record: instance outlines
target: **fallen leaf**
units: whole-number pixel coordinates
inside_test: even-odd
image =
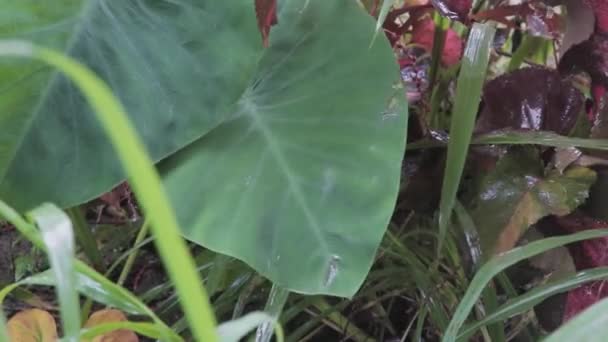
[[[544,169],[538,151],[532,147],[513,147],[497,164],[495,169],[484,177],[470,205],[470,211],[479,233],[483,251],[488,255],[504,252],[509,250],[517,243],[523,232],[542,218],[550,215],[565,216],[580,206],[588,196],[590,187],[596,181],[596,173],[590,169],[582,167],[571,167],[562,174],[556,170],[552,170],[548,175],[544,175]]]
[[[508,129],[517,129],[550,131],[566,135],[570,133],[584,107],[584,98],[582,94],[568,79],[564,79],[554,70],[536,67],[531,67],[514,71],[496,78],[485,85],[483,93],[483,100],[484,106],[477,123],[476,128],[476,133],[485,133],[497,130]]]
[[[107,323],[120,322],[124,322],[128,321],[124,313],[118,310],[112,309],[105,309],[93,313],[84,325],[85,328],[89,328]],[[116,330],[107,334],[95,337],[91,342],[138,342],[139,340],[136,334],[132,331],[121,329],[123,330]]]
[[[255,0],[255,6],[258,24],[259,29],[262,35],[264,47],[269,47],[269,39],[270,31],[272,26],[278,24],[277,13],[277,0]]]
[[[31,309],[17,313],[8,321],[7,326],[9,336],[11,342],[54,342],[58,340],[56,323],[52,315],[46,311],[37,309]]]

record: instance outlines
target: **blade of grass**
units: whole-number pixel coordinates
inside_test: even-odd
[[[431,54],[431,64],[429,74],[429,83],[433,88],[434,86],[441,67],[441,61],[443,53],[447,31],[449,27],[450,23],[449,19],[442,16],[436,11],[433,16],[435,24],[435,30],[433,40],[433,46]]]
[[[455,342],[461,327],[468,317],[471,310],[479,298],[484,289],[487,285],[497,274],[516,263],[551,249],[579,241],[608,236],[608,230],[590,230],[566,236],[542,239],[521,247],[515,248],[510,251],[494,257],[481,267],[471,282],[465,294],[457,308],[448,327],[445,331],[443,342]]]
[[[90,227],[87,223],[81,207],[76,207],[66,210],[72,222],[77,241],[80,245],[86,257],[99,272],[106,272],[106,267],[96,241],[95,237],[92,232]]]
[[[10,341],[9,338],[7,329],[5,316],[4,311],[2,306],[0,306],[0,341]]]
[[[118,285],[122,286],[126,280],[131,270],[136,259],[138,254],[139,248],[133,248],[126,261],[121,272],[117,281]],[[139,246],[146,237],[148,233],[149,229],[149,220],[145,220],[139,231],[137,236],[133,244],[135,246]]]
[[[536,305],[540,303],[547,298],[553,295],[566,292],[583,284],[592,281],[600,280],[608,278],[608,267],[602,267],[581,272],[569,277],[546,284],[535,288],[520,296],[510,300],[488,315],[481,320],[465,327],[458,338],[461,341],[468,341],[471,335],[478,329],[486,325],[496,322],[500,322],[531,309]]]
[[[256,342],[269,342],[272,337],[274,322],[277,321],[286,303],[290,293],[290,291],[275,284],[273,284],[264,310],[265,313],[272,318],[272,322],[263,322],[258,328],[256,332]]]
[[[582,341],[589,342],[602,342],[606,340],[606,334],[608,334],[608,303],[608,298],[600,301],[590,307],[561,327],[555,332],[545,339],[544,342]]]
[[[63,328],[64,340],[72,342],[77,342],[81,324],[80,320],[79,297],[75,284],[76,282],[76,275],[74,271],[75,242],[72,224],[68,216],[62,210],[51,204],[45,204],[31,211],[28,215],[39,227],[46,250],[53,275],[56,281],[56,290],[59,301],[61,319]]]
[[[163,332],[156,324],[137,322],[114,322],[101,324],[93,327],[84,329],[80,331],[80,341],[93,341],[97,337],[118,330],[128,330],[149,338],[157,340],[162,340],[164,337]],[[175,335],[170,341],[183,341],[182,339]]]
[[[595,139],[575,138],[563,136],[550,132],[517,132],[514,131],[510,132],[498,132],[486,134],[473,138],[471,143],[475,145],[538,145],[554,147],[560,147],[564,148],[573,147],[585,148],[599,150],[608,150],[608,139]],[[442,141],[433,140],[435,141],[420,141],[409,144],[407,147],[408,151],[430,148],[437,148],[446,147],[446,143]]]
[[[376,26],[375,33],[371,42],[370,46],[373,45],[377,37],[383,26],[391,7],[393,6],[394,2],[394,0],[382,0],[382,6],[378,16]]]
[[[76,283],[78,290],[83,294],[100,302],[107,305],[116,307],[126,312],[137,314],[150,317],[155,323],[165,331],[165,336],[170,339],[177,335],[149,308],[141,301],[127,290],[113,283],[93,269],[76,259],[74,265],[77,275]],[[34,225],[25,220],[13,209],[0,200],[0,216],[9,222],[22,234],[39,249],[45,250],[45,246]],[[52,272],[48,271],[27,278],[17,283],[7,286],[0,291],[0,304],[9,292],[21,285],[36,285],[55,286],[56,282]]]
[[[482,87],[484,82],[489,61],[490,52],[496,28],[488,24],[476,24],[472,27],[464,54],[461,69],[458,80],[454,110],[451,122],[450,137],[447,154],[447,160],[441,195],[439,214],[439,233],[438,254],[440,253],[450,221],[466,159],[481,96]]]
[[[238,319],[223,323],[218,328],[218,334],[219,332],[221,342],[238,342],[240,341],[255,328],[266,323],[274,324],[274,332],[277,342],[284,342],[284,335],[282,327],[278,324],[274,318],[262,312],[254,312]]]
[[[173,281],[195,339],[199,341],[213,342],[217,341],[216,322],[208,297],[196,270],[195,264],[180,233],[176,217],[162,187],[161,181],[152,161],[149,157],[144,146],[128,118],[123,107],[112,94],[108,86],[88,69],[76,61],[57,52],[36,46],[30,43],[21,41],[0,41],[0,55],[38,59],[58,69],[69,77],[81,90],[91,105],[117,153],[128,176],[131,186],[150,222],[158,251],[170,277]]]

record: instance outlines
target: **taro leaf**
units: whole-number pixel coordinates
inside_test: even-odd
[[[169,0],[109,1],[105,0],[48,2],[12,0],[3,5],[0,35],[28,39],[67,52],[95,70],[121,99],[153,158],[158,161],[180,150],[161,165],[167,187],[186,237],[211,249],[241,259],[272,280],[294,291],[352,296],[367,273],[394,206],[405,142],[407,106],[401,89],[395,88],[400,76],[389,43],[379,38],[371,47],[375,21],[353,1],[285,0],[278,2],[278,25],[273,28],[268,50],[261,47],[252,0]],[[123,180],[124,174],[107,139],[82,96],[69,82],[37,64],[0,61],[0,127],[5,130],[0,136],[0,195],[23,210],[46,200],[68,207],[98,196]]]
[[[277,0],[255,0],[255,7],[259,30],[262,35],[264,47],[268,47],[269,43],[269,39],[270,31],[272,26],[278,24],[277,13]]]
[[[37,309],[30,309],[18,313],[9,320],[7,324],[8,333],[11,341],[26,342],[53,342],[57,341],[57,329],[55,320],[51,314],[46,311]]]
[[[472,0],[431,0],[434,7],[438,10],[440,14],[453,20],[466,21],[469,13],[472,7]]]
[[[552,215],[564,216],[568,214],[580,205],[588,196],[588,192],[596,177],[595,172],[589,169],[581,167],[574,167],[567,170],[562,174],[556,171],[552,171],[547,175],[543,177],[543,166],[536,150],[532,147],[527,148],[513,147],[497,164],[496,169],[485,177],[471,205],[471,214],[479,231],[482,248],[487,256],[498,253],[504,252],[511,249],[525,230],[545,216]]]
[[[0,38],[20,38],[33,41],[43,46],[63,50],[87,65],[106,81],[125,106],[154,160],[159,160],[202,136],[226,118],[249,82],[262,48],[256,29],[253,1],[248,0],[214,1],[177,0],[151,1],[64,0],[60,1],[4,0],[0,17]],[[0,60],[0,196],[19,209],[26,210],[46,201],[69,207],[96,197],[124,179],[124,174],[111,146],[83,96],[69,81],[38,63],[9,60]]]
[[[563,80],[557,72],[542,68],[532,67],[517,70],[499,77],[487,83],[483,93],[484,106],[477,123],[476,132],[488,132],[507,128],[516,129],[552,131],[560,134],[568,134],[574,126],[584,105],[584,99],[582,93],[578,90],[567,80]]]
[[[282,286],[301,293],[326,293],[343,296],[353,296],[366,275],[392,212],[397,194],[405,131],[405,111],[403,89],[391,89],[399,75],[389,44],[382,38],[369,48],[374,32],[374,20],[360,9],[354,1],[294,0],[281,2],[279,19],[253,81],[238,103],[233,119],[161,164],[161,171],[186,237],[216,251],[244,260],[262,274]],[[364,79],[367,85],[373,79],[373,87],[361,86]]]

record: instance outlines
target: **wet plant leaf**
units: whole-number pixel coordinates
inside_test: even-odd
[[[8,321],[7,326],[9,336],[11,342],[57,342],[57,329],[55,320],[51,314],[46,311],[37,309],[32,309],[18,312]]]
[[[608,299],[604,299],[592,306],[578,317],[577,317],[558,329],[558,330],[542,341],[549,342],[575,341],[596,342],[600,342],[605,341],[608,330],[608,315],[605,314],[608,310]]]
[[[97,311],[92,314],[84,325],[84,328],[91,328],[106,323],[127,322],[128,320],[124,313],[118,310],[110,309],[103,310]],[[106,334],[95,337],[89,342],[138,342],[139,339],[135,333],[131,331],[122,329],[124,330],[116,330]]]
[[[255,7],[258,24],[258,27],[262,35],[263,43],[266,48],[269,44],[269,39],[271,27],[278,23],[277,14],[277,0],[255,0]]]
[[[602,237],[595,239],[582,241],[568,246],[571,255],[576,268],[579,272],[597,267],[608,266],[608,238]],[[583,231],[604,229],[608,228],[608,222],[595,219],[579,211],[564,217],[552,218],[543,221],[540,227],[545,232],[553,234],[573,234]],[[603,298],[608,297],[608,290],[604,285],[604,281],[601,280],[588,283],[570,291],[567,296],[564,314],[564,321],[568,321],[575,316]]]
[[[431,2],[435,8],[439,11],[440,14],[453,20],[467,21],[469,12],[471,11],[473,0],[431,0]]]
[[[558,73],[549,69],[533,67],[517,70],[498,77],[485,85],[483,93],[484,106],[476,125],[476,132],[481,133],[504,129],[552,131],[559,134],[566,135],[572,130],[583,108],[584,100],[582,93],[567,80],[562,79]]]
[[[550,171],[548,175],[543,175],[543,166],[535,148],[513,148],[498,162],[495,170],[487,175],[482,181],[480,188],[472,202],[470,212],[479,231],[482,247],[487,256],[507,251],[514,247],[523,232],[542,218],[549,215],[565,216],[581,205],[588,196],[589,189],[596,179],[595,171],[581,167],[574,167],[567,170],[562,174],[556,170]]]

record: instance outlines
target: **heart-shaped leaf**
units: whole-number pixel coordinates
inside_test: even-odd
[[[297,292],[352,296],[367,273],[394,206],[405,141],[406,108],[402,89],[395,89],[399,76],[390,45],[380,38],[370,47],[374,32],[374,21],[354,1],[288,0],[278,1],[278,24],[273,29],[269,49],[263,49],[256,25],[253,0],[90,1],[66,0],[59,3],[13,0],[2,11],[11,14],[12,21],[0,20],[0,34],[33,40],[40,44],[62,49],[96,71],[122,100],[153,158],[159,160],[179,151],[161,164],[166,186],[188,238],[211,249],[239,258],[281,285]],[[84,99],[69,82],[36,64],[0,62],[0,87],[7,90],[0,94],[0,127],[13,137],[0,133],[0,195],[23,210],[43,201],[52,201],[68,207],[104,193],[124,178],[123,171]]]
[[[3,13],[0,19],[0,38],[22,38],[44,46],[62,50],[84,63],[106,81],[121,100],[145,143],[153,159],[160,160],[207,133],[226,118],[250,81],[262,48],[261,41],[256,29],[254,3],[250,0],[212,1],[179,0],[173,1],[144,1],[69,0],[46,2],[31,0],[9,0],[2,3]],[[124,174],[111,146],[81,93],[65,78],[39,63],[1,60],[0,68],[0,126],[0,196],[19,209],[25,210],[47,201],[67,207],[86,201],[106,191],[124,179]]]
[[[406,109],[402,93],[390,89],[398,74],[395,62],[382,63],[369,61],[387,61],[393,57],[386,41],[379,39],[370,50],[369,45],[374,33],[374,22],[352,2],[284,1],[279,17],[279,24],[274,28],[270,47],[261,59],[253,82],[240,100],[233,120],[222,125],[203,138],[161,164],[166,186],[185,230],[185,236],[212,249],[244,260],[262,274],[283,286],[302,293],[326,293],[345,296],[353,295],[366,275],[395,203],[404,142]],[[373,86],[362,87],[359,81],[374,79]]]

